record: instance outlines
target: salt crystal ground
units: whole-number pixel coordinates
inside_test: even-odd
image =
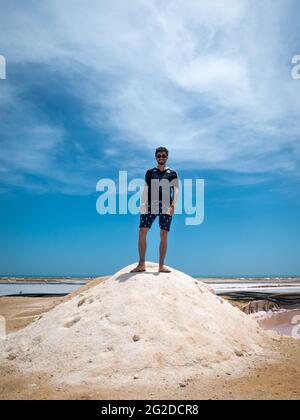
[[[62,303],[19,332],[8,336],[7,340],[0,342],[0,358],[9,364],[11,360],[25,373],[44,373],[52,377],[55,383],[77,384],[84,383],[123,385],[133,380],[148,384],[162,381],[167,384],[193,377],[202,376],[238,375],[243,373],[245,369],[263,359],[272,357],[272,342],[278,340],[276,335],[262,331],[256,322],[213,293],[208,286],[181,272],[173,269],[170,274],[159,273],[157,264],[147,262],[147,273],[128,273],[136,265],[130,265],[103,282]]]

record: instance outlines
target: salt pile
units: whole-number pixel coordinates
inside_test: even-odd
[[[40,372],[52,375],[56,382],[73,384],[80,383],[103,383],[126,384],[134,378],[146,383],[164,380],[171,383],[191,375],[214,375],[228,372],[233,375],[242,371],[254,356],[266,355],[271,341],[271,336],[259,329],[257,323],[225,301],[215,295],[208,286],[181,272],[174,270],[169,274],[159,274],[157,264],[147,263],[147,273],[129,274],[134,265],[124,268],[109,279],[61,304],[21,331],[8,336],[7,340],[0,342],[0,357],[8,363],[15,363],[24,373],[33,373]]]

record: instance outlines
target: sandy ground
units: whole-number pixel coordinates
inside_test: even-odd
[[[172,386],[167,386],[163,383],[154,389],[145,388],[140,385],[138,380],[133,380],[129,385],[110,390],[83,384],[79,386],[62,386],[56,387],[50,384],[51,378],[44,375],[23,376],[14,366],[13,362],[0,367],[0,399],[134,399],[256,399],[296,399],[300,399],[300,343],[292,339],[283,338],[279,343],[274,342],[274,349],[280,357],[276,363],[265,360],[259,368],[250,368],[245,376],[234,378],[229,376],[225,378],[221,377],[213,379],[201,377],[196,377],[188,382],[183,387],[176,383]],[[23,328],[31,322],[34,318],[51,309],[64,300],[68,300],[78,293],[74,293],[70,296],[62,298],[30,298],[22,297],[0,298],[0,315],[7,319],[7,332],[13,332]],[[87,289],[102,282],[105,278],[99,278],[85,286]]]
[[[211,399],[222,400],[227,399],[238,400],[242,399],[255,400],[292,400],[300,400],[300,344],[290,339],[284,339],[278,346],[277,351],[282,355],[281,363],[271,364],[266,361],[262,367],[249,370],[248,374],[242,377],[232,379],[229,375],[227,379],[221,378],[211,379],[198,377],[187,383],[185,387],[176,384],[172,387],[162,384],[159,388],[147,389],[139,386],[138,381],[134,381],[128,386],[108,391],[100,386],[96,387],[85,385],[73,387],[54,387],[49,385],[50,379],[44,376],[23,376],[11,366],[0,367],[1,376],[0,387],[0,399],[7,399],[129,399]]]
[[[6,321],[6,332],[8,333],[15,332],[27,326],[35,319],[42,314],[50,310],[63,301],[71,299],[79,293],[76,290],[75,292],[65,297],[13,297],[0,297],[0,316],[5,317]],[[91,281],[86,285],[80,288],[80,293],[100,283],[108,277],[104,276]]]

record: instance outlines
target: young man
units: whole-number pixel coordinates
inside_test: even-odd
[[[170,229],[172,218],[174,214],[176,202],[178,197],[178,177],[176,171],[169,168],[166,165],[168,158],[168,149],[161,147],[156,150],[155,155],[158,166],[147,171],[145,178],[145,186],[142,197],[141,204],[141,210],[139,232],[139,241],[138,245],[139,251],[139,263],[137,267],[132,270],[132,272],[145,272],[146,238],[148,232],[157,216],[159,217],[160,235],[160,249],[159,272],[166,273],[171,272],[164,265],[167,248],[167,240]]]

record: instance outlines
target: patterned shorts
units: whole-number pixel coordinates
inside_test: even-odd
[[[139,228],[148,228],[150,229],[157,216],[159,216],[159,223],[160,229],[164,230],[168,232],[170,231],[170,228],[172,220],[172,216],[165,214],[158,214],[160,215],[154,214],[141,214],[140,217],[140,224]]]

